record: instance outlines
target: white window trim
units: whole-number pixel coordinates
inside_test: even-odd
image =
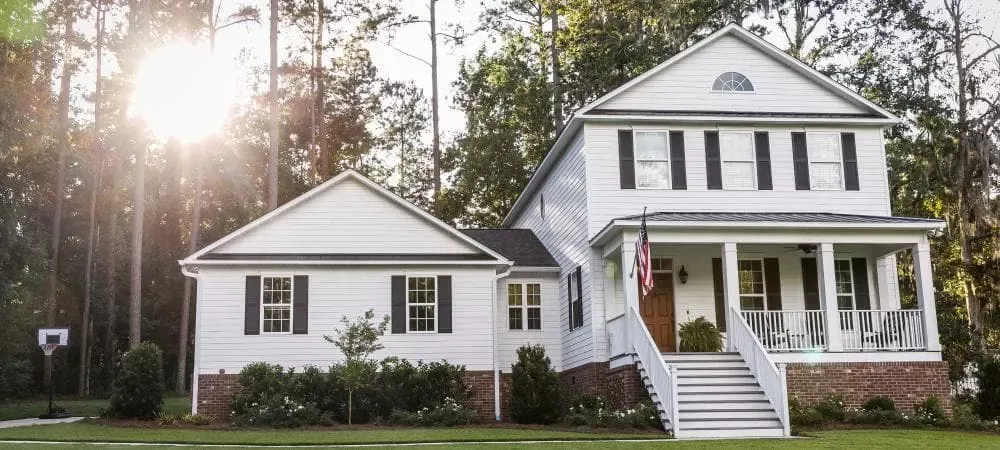
[[[817,191],[846,191],[846,185],[845,166],[843,158],[843,150],[839,132],[829,131],[806,131],[806,151],[808,163],[808,168],[810,179],[810,190]],[[836,136],[837,148],[837,152],[840,170],[840,188],[829,188],[817,187],[813,185],[814,179],[812,170],[813,164],[832,164],[832,161],[814,161],[809,151],[811,147],[809,143],[810,141],[810,136],[816,136],[819,135],[832,135]]]
[[[259,302],[260,306],[259,315],[259,329],[261,335],[287,335],[293,333],[294,319],[294,305],[295,291],[294,274],[260,274],[260,293]],[[289,278],[291,287],[290,291],[291,301],[288,305],[289,315],[289,329],[287,332],[279,331],[264,331],[264,309],[265,305],[263,301],[264,293],[264,280],[267,278]]]
[[[405,303],[406,307],[406,333],[411,334],[430,334],[437,333],[439,322],[439,300],[438,296],[439,288],[439,281],[437,275],[432,275],[414,274],[412,275],[406,275]],[[410,329],[410,308],[411,304],[409,300],[409,280],[415,278],[433,278],[435,283],[434,294],[434,303],[413,303],[412,305],[421,306],[433,305],[433,315],[434,325],[432,330],[425,330],[419,331]]]
[[[633,128],[633,172],[635,179],[635,189],[640,190],[672,190],[672,170],[670,134],[670,129],[654,128]],[[662,160],[658,159],[643,159],[640,161],[659,162],[666,162],[667,166],[667,174],[666,185],[662,187],[646,187],[640,186],[638,176],[638,162],[640,162],[635,143],[637,142],[636,133],[663,133],[666,137],[666,159]]]
[[[740,309],[742,311],[769,311],[767,301],[767,296],[768,290],[764,264],[764,258],[739,258],[737,261],[737,266],[739,266],[739,262],[744,261],[760,261],[761,275],[763,294],[747,294],[739,293]],[[760,310],[744,309],[742,303],[742,297],[760,297],[762,302],[763,309]],[[739,267],[737,267],[737,271],[739,274]]]
[[[754,134],[754,130],[737,129],[729,130],[718,129],[720,146],[720,163],[721,171],[723,175],[722,180],[722,189],[733,191],[755,191],[759,189],[758,182],[758,172],[756,157],[756,144]],[[748,134],[750,143],[750,160],[727,160],[721,144],[723,140],[722,133],[739,134]],[[743,188],[737,187],[727,186],[725,174],[725,166],[727,162],[740,163],[750,163],[752,168],[752,187]]]
[[[542,301],[541,288],[542,284],[540,282],[520,281],[512,281],[507,282],[507,330],[513,331],[539,332],[543,330],[542,319]],[[521,306],[510,305],[509,301],[510,295],[510,285],[517,285],[521,286]],[[527,302],[528,294],[527,285],[538,285],[539,303],[537,306],[529,306]],[[538,309],[540,326],[537,330],[528,328],[528,317],[527,313],[529,309]],[[518,309],[522,311],[521,328],[511,328],[509,311],[513,309]]]

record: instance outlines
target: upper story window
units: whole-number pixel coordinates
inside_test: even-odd
[[[719,131],[722,183],[723,189],[732,190],[753,190],[757,188],[757,182],[754,140],[753,132],[747,131]]]
[[[808,133],[808,153],[810,190],[844,190],[844,177],[841,144],[841,135],[837,133]]]
[[[636,188],[663,189],[670,188],[670,171],[669,144],[668,131],[634,131],[635,164]]]
[[[280,277],[262,277],[261,304],[262,312],[261,317],[262,325],[261,329],[265,333],[291,333],[291,328],[293,289],[292,277],[288,276]]]
[[[735,92],[754,92],[754,87],[747,77],[737,72],[726,72],[717,77],[713,84],[712,91]]]
[[[407,277],[407,310],[408,332],[432,332],[436,330],[437,302],[436,277]]]

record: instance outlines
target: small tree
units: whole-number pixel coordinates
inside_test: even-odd
[[[555,422],[559,418],[561,405],[559,380],[558,375],[552,368],[550,359],[545,354],[544,346],[539,345],[520,347],[517,351],[518,360],[512,367],[511,390],[511,410],[513,421],[520,423],[535,423],[546,424]]]
[[[344,329],[338,329],[336,338],[325,335],[324,339],[333,344],[344,354],[345,360],[342,371],[342,380],[348,391],[348,423],[352,424],[353,406],[353,392],[370,384],[374,378],[379,363],[370,356],[384,347],[378,343],[379,338],[384,335],[388,327],[390,319],[388,315],[384,316],[381,322],[376,325],[374,311],[370,308],[364,315],[352,321],[345,316],[341,320],[344,325]]]
[[[123,355],[121,368],[113,383],[113,388],[108,412],[109,416],[119,418],[135,418],[147,420],[155,418],[162,410],[164,385],[162,359],[162,352],[154,343],[144,342]]]

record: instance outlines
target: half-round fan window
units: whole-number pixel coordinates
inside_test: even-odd
[[[754,92],[754,87],[748,78],[741,74],[736,72],[726,72],[719,76],[714,82],[712,88],[714,91],[737,92]]]

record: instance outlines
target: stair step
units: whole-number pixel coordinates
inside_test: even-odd
[[[686,411],[694,412],[695,411],[737,411],[760,410],[766,410],[773,411],[770,401],[765,400],[721,401],[694,401],[678,400],[679,408],[682,413]]]
[[[679,430],[677,438],[723,438],[730,437],[753,438],[782,437],[785,435],[782,427],[765,427],[763,428],[743,428],[731,429],[725,428],[719,429],[715,428],[705,429],[695,429]]]
[[[667,364],[677,367],[678,371],[692,369],[708,370],[713,369],[732,369],[747,368],[746,364],[742,360],[724,361],[709,361],[666,361]]]
[[[735,429],[758,428],[777,428],[782,429],[781,423],[777,418],[771,419],[758,419],[754,418],[742,419],[705,419],[689,420],[682,418],[679,422],[679,428],[682,430],[705,429]]]
[[[757,383],[755,378],[752,374],[746,373],[744,374],[731,375],[723,374],[716,374],[700,376],[678,376],[678,383],[683,385],[698,384],[732,384],[734,385],[748,383]]]
[[[771,409],[764,409],[762,410],[730,411],[680,411],[680,417],[682,421],[707,420],[721,421],[744,420],[749,420],[753,419],[760,420],[777,420],[778,418],[775,412]]]
[[[679,367],[677,373],[679,379],[683,378],[700,377],[739,376],[753,376],[747,367],[738,368],[720,367],[700,368]]]
[[[754,392],[733,392],[722,390],[714,392],[679,392],[678,400],[681,405],[688,403],[718,403],[748,401],[756,401],[769,402],[762,390]]]
[[[703,394],[763,394],[763,390],[755,383],[751,385],[741,385],[737,386],[729,385],[679,385],[678,393],[683,397],[684,395]]]

